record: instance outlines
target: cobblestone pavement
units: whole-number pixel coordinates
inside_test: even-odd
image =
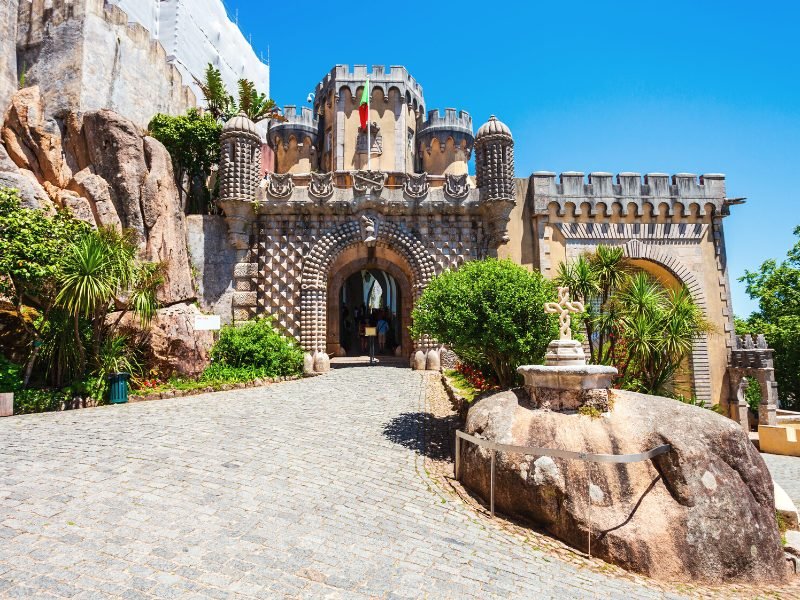
[[[794,502],[796,506],[800,507],[800,457],[787,456],[768,454],[762,454],[774,480],[782,487]]]
[[[407,369],[376,367],[335,370],[325,376],[272,386],[183,398],[0,420],[0,597],[147,598],[318,598],[654,598],[666,597],[663,591],[640,582],[581,568],[520,542],[515,536],[478,520],[469,508],[443,494],[425,474],[417,447],[422,424],[423,376]]]

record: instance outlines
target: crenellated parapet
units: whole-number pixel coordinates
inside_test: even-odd
[[[315,88],[315,111],[319,113],[319,107],[324,104],[331,95],[338,96],[342,89],[347,89],[352,97],[356,96],[357,90],[363,86],[366,79],[369,78],[372,89],[381,89],[385,98],[389,98],[389,92],[392,88],[396,88],[404,99],[407,105],[424,115],[424,99],[422,87],[409,73],[404,66],[393,66],[387,67],[375,64],[370,71],[366,65],[355,65],[351,70],[347,64],[335,66]]]
[[[730,366],[734,368],[748,369],[773,369],[773,362],[774,350],[770,349],[763,334],[752,335],[734,336],[734,346],[731,351]]]
[[[445,114],[441,115],[438,109],[428,111],[427,118],[421,125],[417,132],[417,145],[428,150],[432,149],[431,144],[434,139],[438,140],[443,152],[448,139],[453,139],[457,146],[465,146],[471,152],[474,141],[472,118],[465,110],[458,111],[453,108],[445,108]]]
[[[472,128],[472,119],[469,113],[451,108],[447,108],[442,116],[438,110],[428,111],[427,120],[422,123],[417,131],[416,142],[419,153],[422,170],[428,173],[439,175],[447,173],[459,174],[468,172],[468,163],[473,149],[474,139]]]
[[[270,146],[275,154],[275,172],[280,173],[310,172],[318,169],[319,120],[310,107],[301,107],[299,113],[296,106],[289,105],[284,108],[283,116],[284,120],[271,120],[269,124],[267,139]]]
[[[655,215],[663,210],[669,217],[676,214],[706,216],[709,210],[717,214],[726,214],[729,203],[726,198],[725,176],[721,174],[706,174],[699,176],[687,173],[680,173],[671,176],[663,173],[648,173],[643,176],[639,173],[626,172],[615,175],[604,172],[593,172],[586,178],[582,172],[565,172],[557,176],[554,172],[540,171],[532,174],[530,189],[533,194],[533,207],[536,213],[546,213],[551,205],[555,205],[558,216],[563,216],[572,210],[576,216],[583,215],[585,210],[593,217],[605,213],[609,216],[615,212],[627,217],[631,212],[637,217],[641,216],[648,210]]]
[[[310,107],[301,107],[299,114],[295,105],[286,105],[283,114],[284,120],[270,120],[268,130],[268,142],[274,150],[279,143],[288,144],[289,140],[293,138],[299,143],[304,143],[308,139],[312,145],[316,145],[318,141],[319,121]]]

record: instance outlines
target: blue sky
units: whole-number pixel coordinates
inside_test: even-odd
[[[271,57],[271,95],[280,105],[305,103],[307,95],[334,64],[405,65],[423,87],[428,108],[456,107],[472,113],[476,128],[492,113],[509,125],[514,135],[517,177],[538,170],[726,173],[729,197],[748,197],[747,205],[734,207],[725,224],[735,314],[745,315],[755,308],[736,279],[768,258],[783,257],[794,241],[793,230],[800,218],[800,2],[693,1],[427,2],[380,2],[358,3],[300,2],[266,8],[262,0],[224,0],[257,50]]]

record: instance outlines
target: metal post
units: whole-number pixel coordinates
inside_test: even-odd
[[[455,445],[455,468],[454,473],[456,481],[460,481],[460,477],[461,447],[461,439],[457,432],[456,434]]]
[[[490,494],[490,509],[491,517],[495,517],[494,498],[495,476],[495,450],[492,448],[491,453]]]
[[[367,92],[367,111],[368,117],[366,126],[367,130],[367,150],[368,158],[367,169],[371,170],[371,129],[370,125],[371,95],[371,91],[369,88],[369,79],[366,80]]]
[[[591,465],[587,465],[588,479],[588,499],[589,503],[588,512],[589,523],[588,532],[588,554],[591,559],[591,543],[592,521],[592,510],[591,481]]]

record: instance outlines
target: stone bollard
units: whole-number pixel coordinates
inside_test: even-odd
[[[14,393],[0,393],[0,417],[6,417],[13,416],[13,405]]]
[[[314,360],[313,356],[309,353],[305,353],[303,359],[303,370],[304,374],[309,375],[314,373]]]
[[[330,361],[329,357],[326,353],[318,351],[314,353],[313,360],[314,371],[319,373],[323,373],[329,371],[330,367]]]
[[[439,350],[433,349],[428,351],[427,355],[426,364],[426,369],[433,371],[439,371],[441,367]]]
[[[418,350],[413,356],[413,360],[412,367],[415,370],[425,370],[426,366],[426,354],[422,350]]]

